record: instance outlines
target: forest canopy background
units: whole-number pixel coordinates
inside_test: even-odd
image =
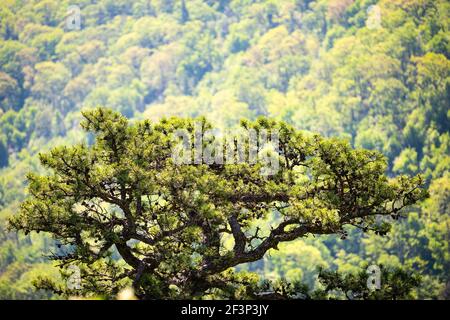
[[[395,223],[390,234],[384,238],[350,229],[348,241],[335,236],[320,238],[309,237],[284,245],[261,260],[242,267],[270,278],[300,279],[313,287],[316,281],[316,266],[354,273],[367,264],[398,266],[421,273],[423,283],[414,293],[417,298],[448,298],[450,266],[449,234],[450,226],[450,158],[449,113],[450,89],[450,1],[401,0],[385,1],[320,0],[246,1],[155,0],[123,1],[20,1],[4,0],[0,7],[0,298],[46,298],[50,293],[33,290],[32,280],[42,274],[57,278],[59,274],[43,253],[58,250],[57,243],[42,234],[24,235],[6,231],[6,220],[17,212],[19,203],[26,197],[26,172],[44,170],[39,166],[37,154],[58,145],[67,145],[91,138],[80,131],[81,110],[99,105],[114,109],[133,119],[158,119],[164,116],[193,117],[203,115],[222,128],[234,128],[242,117],[253,120],[262,115],[284,121],[301,130],[347,139],[353,146],[379,150],[389,159],[388,175],[422,173],[430,192],[430,198],[407,211],[407,218]],[[75,3],[80,9],[81,25],[79,30],[72,30],[66,25],[67,8]]]

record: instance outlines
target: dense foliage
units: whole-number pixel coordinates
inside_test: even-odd
[[[281,245],[261,260],[244,265],[240,270],[254,271],[268,278],[285,277],[290,280],[301,280],[311,286],[317,284],[315,266],[356,274],[362,266],[374,263],[419,272],[423,281],[412,297],[431,298],[448,298],[450,266],[449,232],[450,162],[449,106],[450,90],[450,2],[443,0],[317,0],[264,0],[256,1],[238,0],[204,1],[198,0],[78,1],[81,15],[81,30],[68,30],[65,19],[70,1],[38,0],[32,1],[4,0],[0,5],[0,298],[48,298],[48,292],[34,290],[31,284],[35,276],[45,274],[57,280],[58,272],[42,253],[59,252],[58,243],[41,234],[24,235],[6,231],[6,219],[17,214],[19,203],[25,199],[26,174],[30,171],[44,172],[38,161],[38,153],[59,145],[71,145],[93,137],[80,131],[81,109],[101,105],[123,113],[128,118],[157,120],[163,116],[205,116],[220,127],[234,128],[242,117],[253,120],[262,115],[281,120],[298,129],[347,139],[352,147],[378,150],[387,157],[389,176],[421,173],[430,191],[430,198],[404,211],[405,218],[398,221],[386,237],[349,228],[347,241],[339,236],[309,237]],[[373,8],[374,3],[379,11],[379,24]]]
[[[386,167],[385,157],[376,151],[352,150],[347,142],[315,136],[309,138],[284,123],[271,122],[261,118],[255,123],[243,122],[244,129],[267,130],[268,137],[277,133],[280,152],[271,154],[261,137],[255,146],[250,138],[242,140],[242,151],[254,149],[255,155],[269,153],[269,157],[277,157],[278,169],[266,174],[266,157],[259,157],[251,164],[246,156],[243,162],[208,163],[204,161],[188,164],[179,163],[173,153],[180,141],[173,133],[183,128],[195,140],[201,141],[205,149],[214,145],[202,130],[196,129],[194,120],[166,119],[154,124],[146,120],[129,125],[126,118],[109,110],[98,109],[84,113],[83,128],[96,133],[94,145],[55,148],[46,154],[40,154],[41,163],[53,173],[43,176],[29,175],[31,197],[23,203],[19,214],[10,219],[11,225],[17,230],[49,232],[62,244],[61,253],[54,256],[62,266],[77,265],[81,270],[80,294],[113,297],[127,285],[133,285],[137,296],[145,299],[202,297],[216,291],[217,296],[234,298],[253,294],[247,274],[230,272],[230,268],[249,262],[260,260],[270,249],[277,248],[279,243],[293,240],[311,234],[345,234],[344,226],[349,225],[383,234],[389,231],[387,222],[375,219],[385,216],[396,218],[401,210],[427,196],[420,177],[410,179],[403,175],[391,183],[384,174]],[[238,137],[228,137],[229,143],[213,155],[223,157],[238,148]],[[282,216],[277,224],[267,225],[267,217],[275,212]],[[196,149],[187,149],[187,157],[194,158]],[[200,128],[211,128],[208,123],[199,119]],[[233,244],[227,246],[227,235]],[[113,259],[116,252],[122,259]]]

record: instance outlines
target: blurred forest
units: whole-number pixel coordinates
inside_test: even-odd
[[[100,105],[119,111],[130,118],[139,119],[176,115],[186,117],[203,115],[222,128],[234,128],[241,118],[253,119],[262,115],[285,121],[300,129],[348,139],[353,146],[379,150],[389,159],[389,175],[423,173],[431,197],[404,213],[407,217],[396,222],[388,236],[383,237],[350,229],[348,239],[332,236],[317,238],[309,237],[282,246],[264,259],[239,268],[259,273],[269,279],[283,277],[289,280],[300,280],[312,286],[317,282],[317,266],[344,272],[356,272],[362,267],[372,263],[414,271],[422,276],[422,283],[413,294],[415,298],[450,298],[450,132],[450,2],[445,0],[255,0],[98,0],[59,1],[53,0],[2,0],[0,4],[0,299],[36,299],[53,297],[48,292],[35,290],[31,282],[39,275],[59,277],[59,272],[44,255],[58,251],[58,243],[43,234],[18,234],[7,230],[6,219],[17,212],[19,203],[26,197],[25,175],[30,171],[41,171],[36,155],[56,145],[71,144],[89,138],[80,130],[81,109]],[[66,22],[70,4],[80,7],[81,29],[72,29]]]

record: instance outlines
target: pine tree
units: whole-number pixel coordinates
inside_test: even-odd
[[[379,152],[352,148],[344,141],[307,135],[283,123],[261,118],[254,122],[241,122],[244,129],[279,134],[279,169],[269,175],[263,173],[265,162],[259,159],[255,163],[221,164],[176,164],[171,154],[178,142],[172,138],[175,130],[184,129],[195,137],[195,122],[207,129],[212,127],[205,119],[165,119],[155,123],[145,120],[131,123],[119,113],[101,108],[85,112],[82,127],[97,136],[92,147],[81,144],[70,147],[62,146],[40,155],[40,161],[51,173],[47,175],[28,174],[30,198],[22,203],[20,213],[9,220],[11,226],[19,230],[48,232],[64,246],[54,257],[64,269],[73,264],[81,269],[81,293],[113,296],[120,288],[132,284],[139,298],[194,298],[213,292],[220,297],[234,297],[243,290],[249,297],[256,293],[256,275],[230,271],[232,267],[261,259],[271,249],[277,248],[278,244],[309,235],[337,234],[346,237],[345,226],[351,225],[383,235],[389,230],[388,222],[380,222],[376,217],[397,216],[401,209],[414,203],[425,196],[420,177],[409,178],[404,176],[391,180],[385,176],[386,160]],[[276,211],[281,218],[270,224],[265,218]],[[248,140],[244,145],[246,150],[252,147]],[[225,245],[225,238],[231,239],[232,245]],[[70,294],[70,290],[64,288],[56,290]],[[254,227],[258,221],[265,227]]]

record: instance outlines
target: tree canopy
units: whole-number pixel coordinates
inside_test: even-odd
[[[388,270],[404,269],[409,274],[421,274],[421,282],[405,298],[426,299],[448,299],[450,292],[450,191],[450,111],[450,2],[446,0],[164,0],[85,0],[74,3],[69,0],[0,1],[0,299],[36,299],[59,297],[46,290],[36,290],[33,280],[44,275],[56,283],[64,282],[47,253],[62,254],[73,250],[43,232],[26,234],[7,229],[7,221],[20,213],[19,206],[29,195],[27,173],[43,176],[53,172],[40,164],[39,153],[47,153],[56,146],[72,146],[87,140],[86,148],[93,143],[94,133],[81,130],[82,110],[105,106],[124,115],[131,124],[149,118],[153,126],[164,117],[195,118],[203,116],[220,129],[238,130],[240,118],[255,122],[261,116],[288,124],[292,130],[302,130],[305,139],[315,145],[314,134],[320,134],[326,142],[331,137],[347,140],[351,149],[377,150],[387,158],[385,174],[390,184],[396,175],[420,176],[431,197],[407,207],[385,237],[351,225],[345,227],[348,234],[309,235],[290,242],[280,242],[277,249],[269,249],[261,260],[235,265],[235,273],[250,272],[269,280],[284,278],[290,283],[298,280],[319,291],[325,287],[315,266],[340,274],[336,284],[350,274],[357,276],[367,265],[383,265]],[[265,235],[280,222],[280,214],[272,210],[267,216]],[[228,249],[233,246],[233,237],[229,235],[222,240]],[[312,176],[305,168],[299,166],[294,173]],[[282,281],[279,286],[281,291],[288,290]],[[114,252],[111,259],[115,261],[121,256]],[[63,269],[65,278],[72,271]],[[248,174],[258,176],[256,169]]]
[[[237,265],[258,260],[279,244],[312,234],[337,234],[346,237],[345,225],[351,225],[383,235],[389,230],[389,223],[383,217],[397,218],[401,209],[426,197],[421,177],[388,179],[386,175],[386,158],[378,152],[351,148],[347,141],[307,135],[282,122],[261,118],[254,122],[242,121],[244,129],[276,131],[279,136],[279,169],[269,176],[260,172],[264,163],[177,164],[172,155],[179,141],[173,137],[176,130],[183,129],[195,136],[194,125],[199,121],[205,129],[212,126],[203,119],[188,119],[172,118],[154,122],[147,120],[130,122],[122,115],[106,108],[83,112],[84,119],[80,126],[96,135],[92,145],[61,146],[39,155],[42,165],[50,170],[48,175],[28,175],[30,197],[21,204],[20,213],[9,221],[15,229],[50,233],[63,247],[52,256],[64,266],[74,264],[82,268],[82,293],[111,296],[131,281],[138,295],[144,298],[182,298],[202,296],[215,291],[218,296],[235,297],[240,286],[251,281],[229,269]],[[279,217],[275,224],[262,227],[256,224],[275,212]],[[225,237],[231,237],[232,245],[225,245]],[[264,146],[260,143],[255,146],[259,153]],[[245,150],[253,146],[248,139]],[[255,294],[248,286],[246,294]],[[121,260],[113,259],[114,254],[120,255]],[[204,144],[211,143],[204,137]]]

